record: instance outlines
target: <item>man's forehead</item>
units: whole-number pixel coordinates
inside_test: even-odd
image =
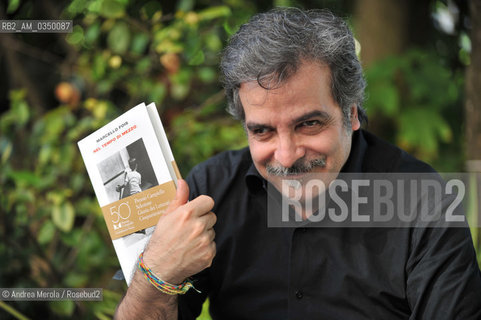
[[[243,103],[243,105],[247,104],[255,106],[260,106],[266,103],[269,94],[276,94],[275,89],[271,89],[267,90],[259,85],[259,84],[256,80],[241,83],[239,94]]]
[[[284,91],[290,87],[296,89],[295,84],[307,79],[311,83],[325,83],[330,88],[331,76],[331,72],[329,67],[327,64],[314,61],[309,61],[305,60],[300,63],[295,72],[288,77],[281,79],[275,75],[269,75],[265,76],[260,79],[253,79],[242,82],[239,87],[240,92],[242,91],[246,92],[259,91],[267,91],[274,94]]]
[[[243,82],[240,87],[239,92],[240,101],[244,110],[245,117],[244,120],[248,122],[270,126],[275,123],[284,123],[285,124],[292,123],[308,114],[312,114],[313,111],[318,111],[325,115],[330,115],[329,118],[336,118],[340,108],[333,98],[330,85],[330,76],[331,74],[327,65],[321,65],[316,62],[304,62],[297,68],[296,73],[285,79],[280,84],[275,77],[266,78],[261,84],[255,80]]]
[[[260,83],[261,87],[268,88],[276,88],[287,82],[293,78],[298,78],[305,70],[309,74],[321,71],[325,74],[331,75],[331,69],[328,64],[322,61],[311,59],[301,59],[296,65],[291,68],[292,71],[288,73],[282,73],[282,76],[275,72],[270,74],[260,74],[251,78],[251,79],[243,81],[240,85],[247,84],[255,85]]]

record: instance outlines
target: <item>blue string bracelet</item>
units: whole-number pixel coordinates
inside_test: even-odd
[[[138,267],[147,280],[157,289],[162,292],[171,295],[185,294],[190,288],[195,288],[193,289],[200,293],[200,291],[196,289],[193,285],[192,280],[188,278],[178,285],[174,285],[164,281],[155,275],[149,267],[147,267],[143,260],[143,251],[139,257],[138,263]]]

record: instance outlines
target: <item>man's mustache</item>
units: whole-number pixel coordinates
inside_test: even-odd
[[[311,160],[306,160],[302,158],[298,159],[291,167],[275,166],[268,164],[266,166],[266,170],[268,175],[275,176],[287,177],[310,172],[315,168],[319,167],[324,168],[326,165],[326,157],[322,155],[322,157]]]

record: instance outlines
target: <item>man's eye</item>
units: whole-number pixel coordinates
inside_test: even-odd
[[[297,125],[297,130],[306,134],[316,134],[321,131],[323,127],[322,123],[318,120],[307,120],[302,122]]]
[[[314,127],[312,126],[318,125],[320,124],[318,120],[307,120],[309,121],[305,121],[301,123],[301,126],[310,127]]]
[[[250,131],[253,137],[257,139],[265,139],[269,136],[272,131],[268,128],[255,128]]]
[[[268,131],[268,129],[266,128],[258,128],[253,130],[252,129],[252,133],[255,135],[263,135],[267,133]]]

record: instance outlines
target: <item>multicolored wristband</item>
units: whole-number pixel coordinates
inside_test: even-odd
[[[174,285],[164,281],[159,278],[154,274],[150,268],[146,266],[143,260],[143,253],[141,253],[139,257],[138,263],[138,267],[143,274],[150,283],[161,292],[171,295],[184,294],[191,288],[199,292],[193,285],[192,280],[188,278],[178,285]]]

